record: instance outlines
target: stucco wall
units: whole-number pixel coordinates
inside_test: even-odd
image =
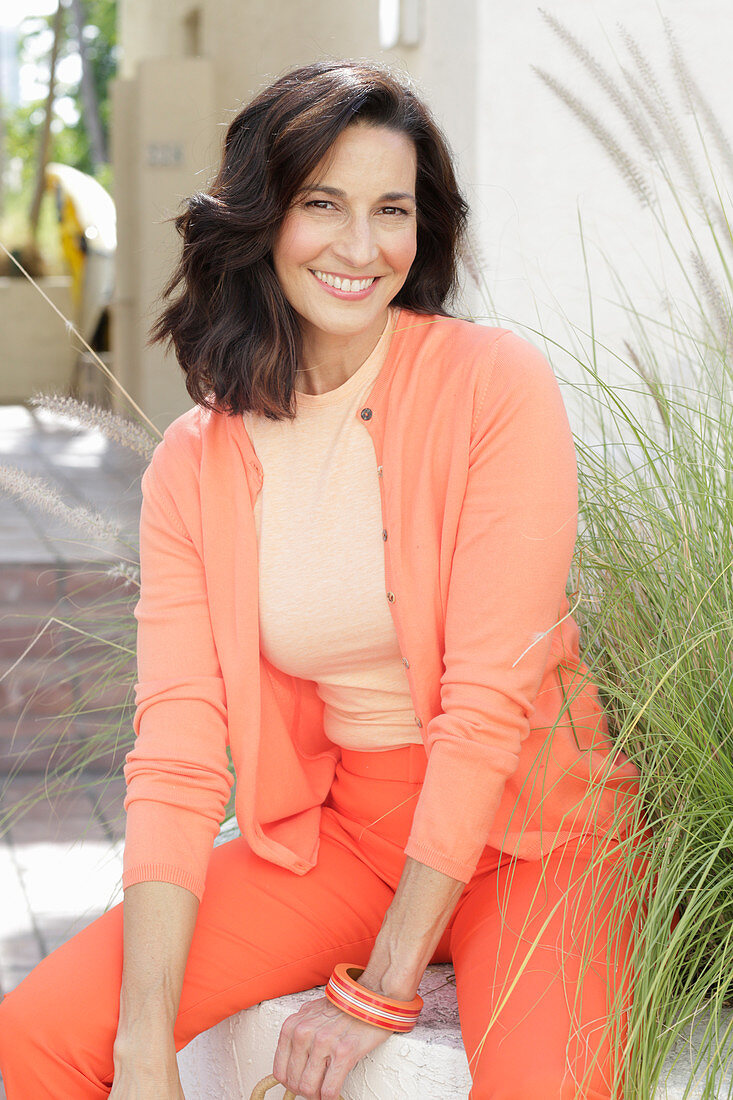
[[[0,282],[0,331],[2,335],[2,353],[0,357],[0,403],[19,403],[27,400],[37,392],[66,392],[71,381],[76,353],[62,319],[48,306],[36,288],[24,278],[1,277]],[[74,318],[70,276],[55,276],[38,279],[40,287],[66,318]]]
[[[589,295],[579,225],[582,220],[594,310],[593,321],[600,341],[617,351],[632,331],[627,313],[615,303],[622,297],[604,262],[604,254],[612,261],[632,303],[652,320],[664,318],[666,294],[686,302],[693,298],[683,274],[660,243],[652,215],[641,207],[605,152],[529,67],[540,66],[561,80],[601,119],[629,152],[638,150],[629,130],[577,58],[564,47],[542,17],[534,0],[515,0],[498,14],[496,4],[478,4],[481,63],[478,68],[477,116],[478,148],[473,200],[489,284],[497,309],[511,328],[523,323],[542,329],[566,347],[573,343],[567,320],[590,330]],[[630,58],[615,25],[622,24],[638,42],[647,60],[657,72],[674,109],[675,121],[688,135],[694,149],[695,122],[679,110],[680,98],[674,91],[660,17],[653,0],[562,0],[547,7],[618,77],[613,51],[627,65]],[[660,8],[670,20],[693,73],[730,133],[733,128],[729,68],[733,31],[733,7],[720,0],[691,5],[684,0],[661,0]],[[679,242],[680,215],[662,191],[662,209]],[[677,167],[673,176],[687,212],[693,218],[690,193]],[[631,375],[600,350],[611,377],[628,380]],[[554,353],[570,375],[579,373],[568,358]],[[724,181],[719,157],[720,183]]]

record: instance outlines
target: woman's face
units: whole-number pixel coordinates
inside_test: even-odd
[[[403,133],[359,121],[346,128],[295,197],[281,227],[273,251],[274,268],[286,298],[300,318],[305,335],[325,334],[348,337],[383,325],[387,307],[403,285],[416,254],[417,238],[415,188],[417,163],[414,142]]]

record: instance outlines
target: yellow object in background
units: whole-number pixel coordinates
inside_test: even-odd
[[[116,243],[116,209],[112,197],[93,177],[70,166],[54,162],[46,166],[46,186],[55,196],[62,250],[72,276],[72,292],[77,314],[75,322],[81,334],[94,347],[94,338],[111,300],[114,288],[114,274]]]

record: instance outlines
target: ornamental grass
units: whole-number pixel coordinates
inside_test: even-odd
[[[667,280],[658,290],[662,308],[653,316],[640,310],[608,251],[602,250],[628,330],[617,349],[606,344],[595,331],[590,270],[586,267],[591,324],[587,330],[569,322],[571,337],[566,347],[516,320],[497,315],[476,250],[467,265],[487,307],[482,319],[522,329],[553,358],[573,361],[573,380],[561,379],[583,416],[583,432],[575,434],[580,494],[579,532],[567,596],[581,632],[581,654],[601,695],[612,740],[638,766],[642,799],[621,846],[628,893],[638,904],[629,969],[635,981],[631,1008],[620,993],[611,1005],[608,1033],[622,1053],[612,1072],[614,1097],[661,1099],[673,1085],[676,1095],[704,1100],[733,1095],[733,634],[733,302],[730,182],[733,175],[733,152],[723,128],[690,72],[669,19],[662,19],[669,71],[659,74],[626,28],[618,29],[625,50],[612,69],[602,65],[563,22],[543,11],[547,24],[590,78],[588,90],[577,91],[544,69],[534,68],[539,78],[601,146],[654,227]],[[619,906],[609,961],[614,966],[623,915]],[[582,983],[566,989],[571,1009],[582,995]],[[596,112],[589,104],[592,94],[601,95],[606,107]],[[590,1049],[600,1050],[600,1032],[588,1038]],[[581,219],[580,235],[584,258],[587,245]],[[619,368],[633,381],[618,384]]]

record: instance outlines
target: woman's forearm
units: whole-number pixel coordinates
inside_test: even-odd
[[[151,881],[136,884],[127,888],[124,895],[124,959],[120,1002],[119,1039],[144,1033],[145,1028],[156,1025],[172,1028],[178,1011],[185,969],[199,906],[198,898],[187,889],[170,883]]]
[[[465,883],[440,872],[410,857],[406,857],[404,868],[392,902],[388,908],[367,966],[359,981],[368,987],[397,999],[410,1000],[414,997],[423,974],[464,889]]]

